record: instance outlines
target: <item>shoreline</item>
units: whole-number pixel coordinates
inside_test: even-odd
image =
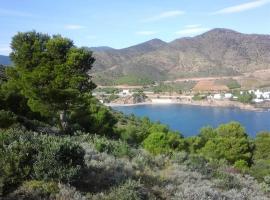
[[[186,101],[183,101],[179,102],[168,102],[164,103],[148,102],[138,103],[128,104],[114,103],[110,103],[104,104],[105,106],[114,107],[130,107],[134,106],[151,105],[187,105],[204,107],[208,107],[225,108],[237,108],[242,110],[253,111],[262,112],[266,111],[266,112],[270,110],[270,107],[269,109],[257,108],[250,104],[244,104],[239,102],[225,101],[216,101],[212,102],[204,101],[194,101],[190,102]]]

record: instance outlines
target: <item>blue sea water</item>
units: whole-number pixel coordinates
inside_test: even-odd
[[[185,136],[193,136],[198,134],[200,129],[201,128],[208,125],[215,127],[223,123],[227,123],[233,121],[238,121],[245,127],[247,132],[250,136],[255,137],[257,132],[264,131],[270,131],[270,111],[261,112],[259,111],[251,111],[243,110],[236,108],[226,108],[206,107],[185,105],[173,104],[168,105],[146,105],[124,106],[113,107],[113,109],[120,111],[126,114],[134,114],[141,117],[144,116],[149,117],[153,121],[160,121],[160,122],[168,125],[171,129],[179,131]]]

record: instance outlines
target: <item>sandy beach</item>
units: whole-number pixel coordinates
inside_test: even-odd
[[[172,104],[189,105],[199,106],[208,107],[216,107],[233,108],[237,108],[245,110],[256,111],[266,111],[266,109],[260,108],[258,108],[253,105],[249,104],[245,104],[238,102],[226,100],[219,101],[215,100],[217,101],[175,101],[163,103],[159,103],[148,101],[141,103],[126,104],[120,103],[109,103],[104,105],[111,107],[126,106],[151,105],[168,105]]]

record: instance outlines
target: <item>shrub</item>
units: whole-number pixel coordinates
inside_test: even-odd
[[[9,192],[22,182],[30,177],[33,171],[33,165],[35,161],[38,154],[38,142],[33,135],[29,132],[25,132],[17,130],[9,129],[11,130],[1,131],[0,129],[0,178],[0,190],[3,194]]]
[[[265,177],[264,176],[264,181],[262,182],[260,186],[261,186],[262,190],[267,193],[270,193],[270,175]]]
[[[119,133],[121,138],[122,139],[126,141],[130,144],[140,144],[146,137],[148,135],[147,130],[143,130],[143,129],[134,125],[129,124],[124,128],[119,129]]]
[[[94,99],[90,97],[85,97],[85,105],[79,106],[76,110],[71,113],[70,120],[70,124],[72,131],[80,130],[81,131],[93,133],[101,135],[114,136],[115,136],[113,129],[113,128],[117,121],[110,110],[104,106],[100,104]]]
[[[181,151],[186,150],[186,146],[184,140],[176,133],[168,132],[170,133],[158,132],[153,132],[144,140],[143,145],[145,149],[154,154],[171,153],[175,151]]]
[[[219,178],[216,182],[216,187],[220,188],[224,190],[237,189],[241,189],[241,184],[239,180],[234,176],[230,174],[222,172],[221,172],[219,173],[218,173],[217,177]]]
[[[268,132],[262,132],[258,134],[257,133],[255,140],[255,145],[254,158],[255,160],[262,159],[270,159],[270,133]]]
[[[55,200],[86,200],[86,199],[81,193],[76,190],[77,189],[68,185],[58,184],[59,189],[59,193],[55,195]]]
[[[20,187],[15,193],[15,197],[19,197],[17,198],[20,199],[19,196],[24,196],[26,200],[27,199],[48,199],[53,196],[57,194],[59,191],[58,184],[54,182],[47,182],[43,181],[31,180],[32,181],[27,181],[23,183]]]
[[[250,171],[251,175],[255,177],[258,181],[262,182],[265,179],[263,178],[270,175],[270,160],[265,160],[259,159],[261,160],[256,160],[256,162],[251,166]]]
[[[17,122],[17,118],[15,114],[9,111],[1,110],[0,111],[0,128],[8,128],[12,125]]]
[[[210,177],[214,175],[214,169],[209,165],[207,160],[203,157],[199,155],[191,155],[185,162],[185,163],[191,171],[195,171],[199,172],[203,175]]]
[[[244,160],[239,160],[234,163],[234,168],[235,168],[241,172],[244,173],[246,173],[249,169],[248,163]]]
[[[84,165],[84,150],[78,144],[74,143],[68,138],[64,139],[65,138],[46,137],[43,137],[42,144],[42,149],[39,153],[33,167],[34,167],[34,172],[37,179],[50,181],[52,180],[65,181],[69,182],[75,179],[79,174],[80,170]]]
[[[126,142],[119,140],[120,141],[108,140],[107,138],[103,137],[96,137],[93,142],[96,149],[100,152],[105,152],[109,154],[111,154],[117,157],[129,156],[129,158],[132,154],[131,150],[129,146]]]
[[[244,128],[238,123],[234,122],[230,122],[232,123],[222,125],[218,127],[215,131],[217,132],[217,136],[213,138],[208,140],[205,145],[201,150],[201,153],[207,158],[211,160],[212,159],[224,159],[224,158],[232,164],[239,160],[243,160],[249,163],[251,162],[252,152],[252,145],[248,138]]]
[[[123,184],[110,190],[110,192],[104,195],[101,194],[93,195],[90,196],[89,199],[98,200],[134,200],[149,199],[150,197],[150,196],[145,190],[144,191],[140,182],[129,180]]]

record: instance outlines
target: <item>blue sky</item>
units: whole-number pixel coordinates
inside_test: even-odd
[[[0,0],[0,54],[7,55],[10,51],[9,44],[13,35],[20,31],[24,31],[35,30],[41,32],[52,34],[59,34],[71,38],[77,46],[110,46],[116,48],[121,48],[126,47],[155,38],[159,38],[165,41],[170,41],[180,37],[195,36],[213,28],[230,28],[245,33],[249,33],[270,34],[270,0],[166,0],[63,0]]]

